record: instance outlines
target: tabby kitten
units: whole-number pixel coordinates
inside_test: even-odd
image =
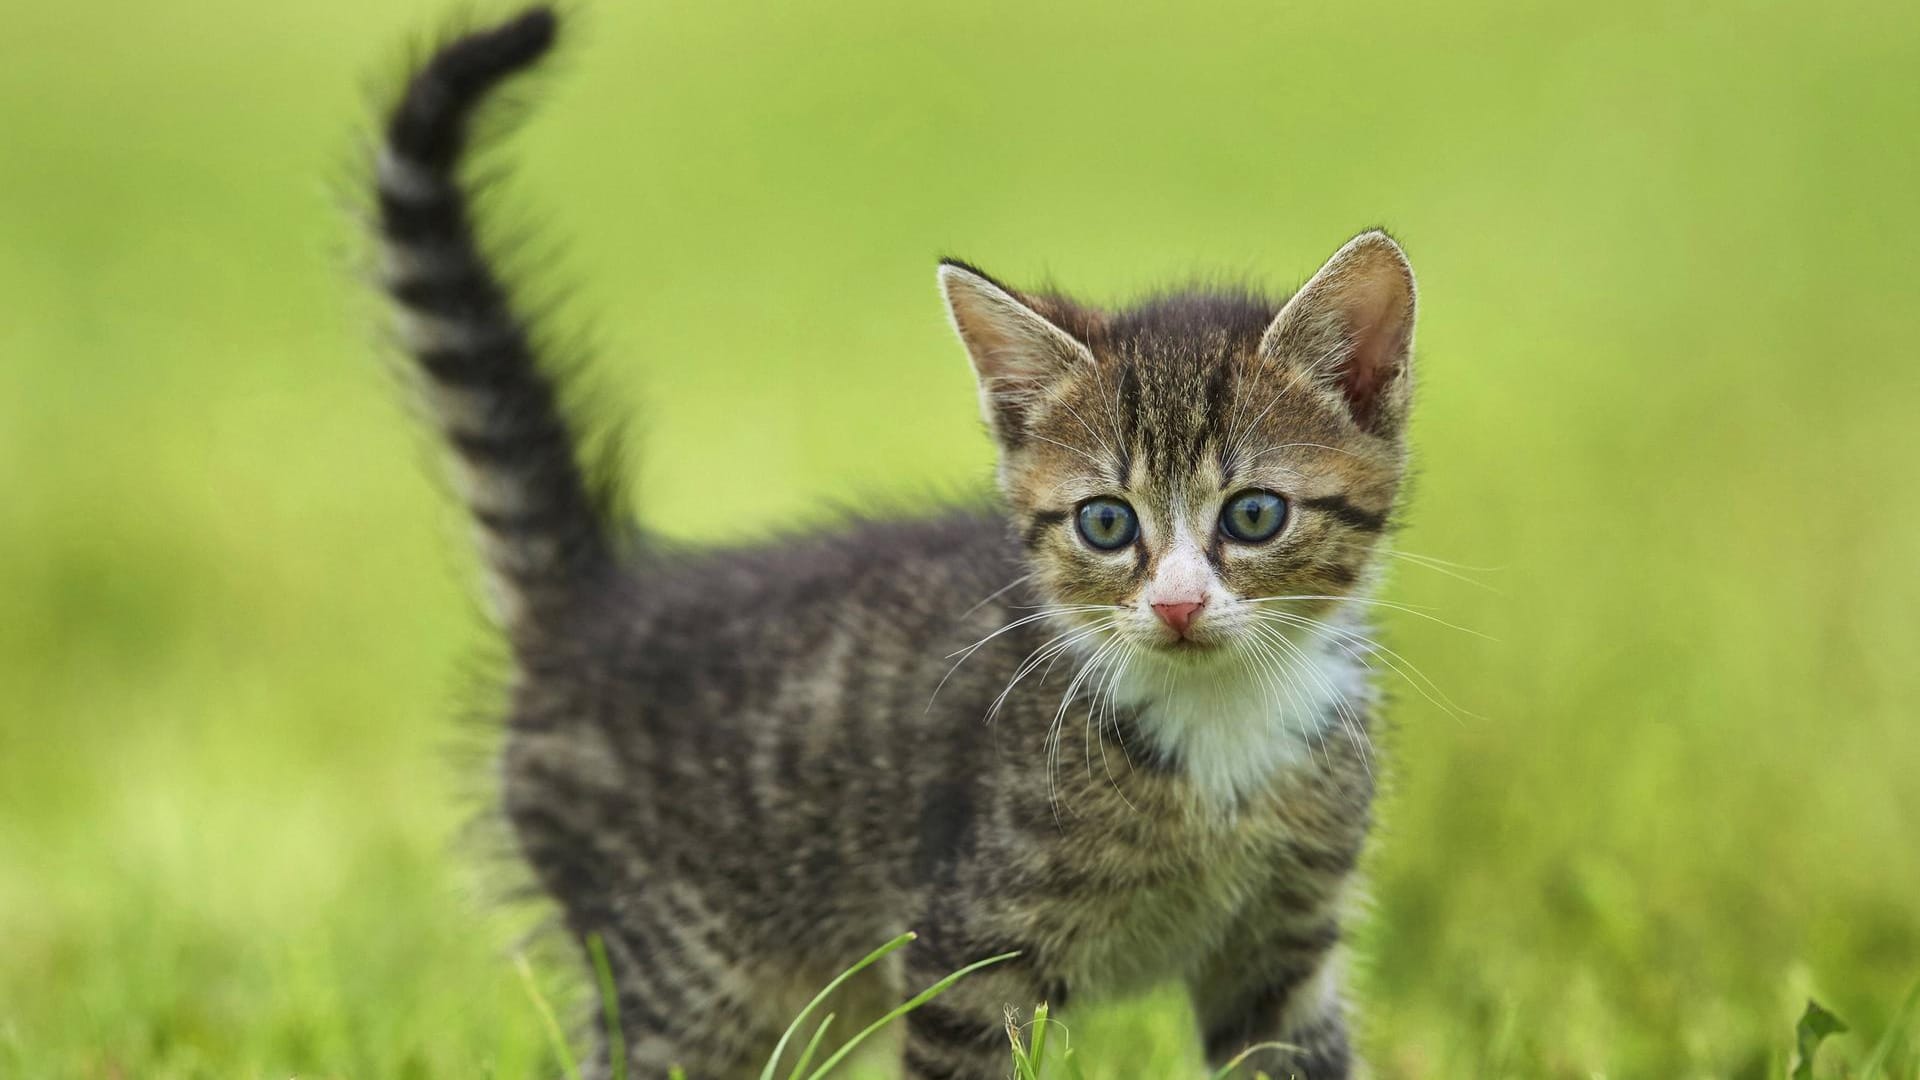
[[[499,783],[519,848],[576,937],[602,936],[610,956],[629,1075],[659,1077],[677,1063],[696,1079],[755,1076],[793,1012],[851,960],[908,928],[921,935],[845,1005],[869,1008],[986,956],[1017,951],[910,1016],[901,1053],[916,1080],[990,1080],[1008,1075],[1007,1010],[1130,993],[1174,979],[1190,989],[1209,1061],[1276,1039],[1247,1069],[1324,1080],[1351,1074],[1337,944],[1373,797],[1369,734],[1374,706],[1360,616],[1404,469],[1415,302],[1413,273],[1397,245],[1380,231],[1358,235],[1284,303],[1249,291],[1183,291],[1114,312],[1010,288],[958,260],[938,268],[948,312],[978,376],[982,412],[999,449],[1000,503],[914,520],[851,522],[836,531],[725,550],[677,553],[610,518],[584,471],[551,367],[477,244],[459,169],[472,115],[499,83],[540,59],[557,35],[556,14],[542,7],[447,44],[414,74],[390,116],[376,182],[387,286],[477,524],[516,667]]]

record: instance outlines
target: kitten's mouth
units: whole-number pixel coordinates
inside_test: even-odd
[[[1154,645],[1157,649],[1170,655],[1191,655],[1195,656],[1209,653],[1219,648],[1222,642],[1212,636],[1198,637],[1189,635],[1171,636],[1161,635]]]

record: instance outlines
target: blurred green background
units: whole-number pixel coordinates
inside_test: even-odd
[[[1405,564],[1388,594],[1497,637],[1494,644],[1407,618],[1387,621],[1392,642],[1476,716],[1455,720],[1403,689],[1359,991],[1380,1076],[1756,1076],[1811,993],[1856,1024],[1839,1052],[1858,1055],[1920,972],[1920,457],[1915,238],[1920,226],[1920,8],[1911,3],[1476,5],[821,4],[593,3],[513,145],[508,223],[570,242],[531,276],[596,328],[602,397],[644,416],[635,475],[642,516],[677,537],[721,541],[764,530],[736,494],[785,521],[829,501],[916,500],[980,484],[991,466],[965,365],[935,298],[934,257],[958,253],[1019,284],[1045,277],[1101,301],[1200,273],[1294,285],[1358,227],[1384,223],[1405,241],[1422,278],[1418,468],[1404,549],[1474,566],[1488,589]],[[490,901],[488,858],[459,837],[487,788],[462,712],[486,646],[462,521],[377,349],[377,309],[355,277],[354,183],[368,95],[449,12],[439,3],[8,4],[0,53],[0,1076],[523,1076],[551,1074],[538,1020],[510,961],[529,916]],[[1196,1053],[1178,1005],[1159,1000],[1074,1021],[1092,1077],[1174,1076]],[[537,982],[565,1004],[575,972],[543,962]]]

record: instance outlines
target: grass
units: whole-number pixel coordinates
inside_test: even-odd
[[[1497,645],[1397,614],[1384,620],[1393,645],[1477,718],[1455,719],[1403,688],[1356,985],[1377,1075],[1399,1077],[1781,1076],[1810,997],[1848,1022],[1820,1051],[1814,1075],[1913,1075],[1910,987],[1920,972],[1920,654],[1914,256],[1920,189],[1920,8],[1898,2],[1554,5],[977,4],[921,9],[851,0],[781,5],[596,4],[510,155],[522,165],[509,200],[572,245],[565,263],[533,260],[543,287],[578,283],[576,312],[598,315],[601,398],[643,409],[635,498],[648,522],[690,541],[742,538],[846,500],[914,503],[988,475],[968,377],[934,299],[933,257],[958,253],[1017,283],[1046,276],[1101,299],[1204,272],[1293,284],[1360,226],[1384,222],[1405,240],[1422,277],[1418,479],[1404,545],[1391,596],[1497,638]],[[0,372],[0,1077],[536,1077],[560,1067],[513,960],[531,916],[495,902],[496,863],[460,838],[486,793],[483,727],[462,724],[486,650],[463,527],[371,344],[372,308],[347,272],[350,228],[327,181],[345,177],[365,81],[446,14],[444,4],[103,3],[10,10],[0,81]],[[1067,1017],[1085,1080],[1186,1074],[1200,1067],[1183,1005],[1160,996]],[[593,1015],[590,973],[535,950],[528,971],[565,1026]]]
[[[783,1067],[787,1049],[812,1016],[848,980],[916,939],[909,931],[880,946],[835,977],[792,1019],[759,1075],[764,1080],[827,1080],[839,1065],[876,1034],[974,972],[1016,957],[1011,953],[976,961],[941,979],[878,1018],[842,1044],[815,1068],[814,1062],[836,1016],[828,1012],[815,1027],[790,1067]],[[1044,1001],[1031,1009],[1031,1018],[1023,1023],[1017,1010],[1009,1007],[1006,1025],[1013,1080],[1039,1080],[1043,1077],[1084,1080],[1084,1068],[1064,1033],[1047,1048],[1051,1026],[1058,1023]],[[1910,1046],[1909,1039],[1920,1039],[1920,983],[1915,983],[1887,1030],[1855,1070],[1842,1062],[1842,1074],[1860,1080],[1893,1080],[1897,1077],[1920,1077],[1920,1047]],[[1820,1046],[1829,1038],[1850,1031],[1844,1020],[1810,999],[1795,1028],[1790,1067],[1783,1056],[1773,1055],[1741,1072],[1754,1080],[1814,1080]],[[612,1080],[626,1080],[615,989],[602,942],[595,935],[586,942],[599,978],[599,991],[605,1012],[605,1037],[612,1052]],[[585,1078],[553,1019],[554,1011],[528,976],[529,998],[546,1023],[553,1054],[564,1076]],[[1255,1053],[1287,1045],[1271,1041],[1248,1046],[1209,1074],[1209,1080],[1232,1080]],[[1255,1070],[1249,1080],[1273,1080],[1267,1072]],[[688,1080],[678,1067],[670,1070],[670,1080]]]

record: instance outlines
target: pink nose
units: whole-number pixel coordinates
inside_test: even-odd
[[[1157,616],[1178,635],[1185,637],[1194,618],[1204,605],[1204,602],[1181,602],[1179,603],[1153,603],[1152,607]]]

